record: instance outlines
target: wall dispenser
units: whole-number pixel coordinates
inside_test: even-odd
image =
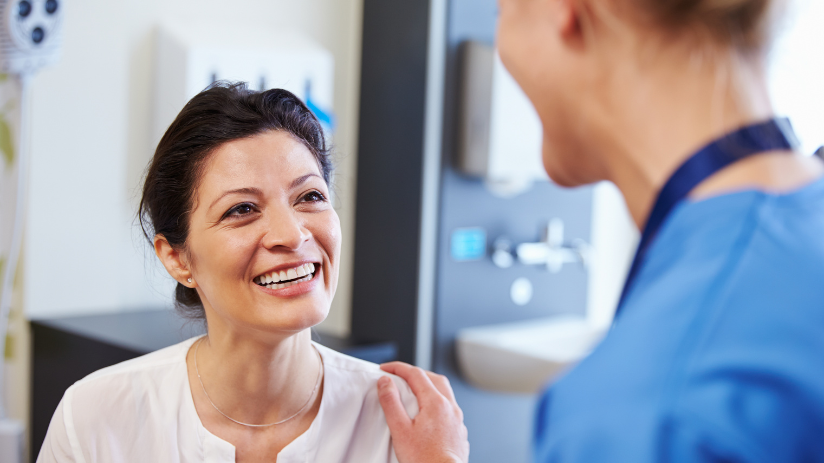
[[[463,43],[462,95],[461,93],[457,170],[466,175],[483,178],[490,191],[500,196],[509,197],[514,196],[528,189],[534,181],[543,181],[548,179],[541,162],[542,130],[539,118],[532,104],[503,65],[494,47],[472,41]]]

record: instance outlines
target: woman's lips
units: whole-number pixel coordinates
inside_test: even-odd
[[[255,283],[258,288],[268,294],[279,297],[295,297],[310,292],[318,285],[321,280],[321,267],[318,265],[313,265],[315,272],[284,283],[273,283],[265,286]]]
[[[277,288],[283,287],[278,285],[282,285],[292,283],[301,279],[314,273],[316,265],[310,261],[305,263],[295,264],[290,268],[285,268],[281,270],[274,270],[254,278],[253,281],[260,286],[267,286]]]

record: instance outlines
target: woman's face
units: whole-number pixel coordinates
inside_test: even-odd
[[[295,333],[318,324],[327,316],[338,280],[341,231],[338,217],[330,202],[328,189],[315,158],[303,144],[284,131],[269,131],[249,138],[232,141],[221,146],[209,157],[196,192],[185,256],[211,328],[216,317],[226,324],[268,332]]]

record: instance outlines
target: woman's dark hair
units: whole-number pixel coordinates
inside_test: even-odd
[[[138,214],[138,218],[144,235],[151,244],[155,235],[163,235],[173,248],[184,251],[189,231],[189,221],[197,188],[208,158],[215,149],[228,142],[253,136],[264,132],[280,130],[287,132],[305,145],[317,160],[324,180],[329,184],[332,170],[331,156],[319,121],[303,102],[288,90],[276,89],[259,92],[248,89],[246,83],[219,82],[213,84],[190,100],[169,127],[160,141],[146,173]],[[204,318],[203,306],[196,290],[178,283],[175,292],[176,307],[185,316],[191,318]]]

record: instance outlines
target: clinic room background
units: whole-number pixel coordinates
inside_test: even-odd
[[[95,370],[178,342],[204,329],[173,314],[173,282],[146,244],[135,221],[141,178],[161,135],[186,101],[215,80],[243,80],[255,89],[287,88],[306,102],[331,137],[337,162],[333,182],[334,204],[341,219],[343,236],[340,281],[329,317],[314,331],[315,340],[342,352],[376,362],[400,359],[448,376],[465,413],[474,462],[528,462],[531,417],[539,391],[546,382],[588,354],[608,328],[638,236],[616,189],[610,183],[567,191],[551,184],[540,163],[541,129],[534,109],[499,61],[494,48],[496,0],[127,0],[50,0],[56,12],[39,16],[49,54],[7,65],[11,51],[5,47],[0,82],[0,268],[5,270],[16,245],[21,251],[3,295],[10,309],[5,344],[0,425],[0,453],[22,441],[26,461],[33,461],[64,388]],[[824,40],[824,4],[818,0],[794,0],[770,59],[770,86],[778,114],[791,116],[804,153],[812,154],[824,144]],[[22,0],[3,0],[4,18],[20,14]],[[16,213],[24,220],[19,244],[13,243]],[[0,32],[13,35],[8,19]]]

